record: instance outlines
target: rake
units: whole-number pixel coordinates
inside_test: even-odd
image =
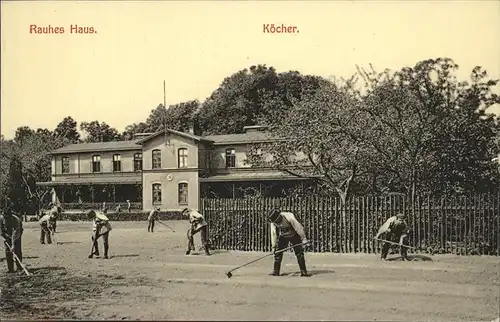
[[[175,232],[175,230],[166,224],[158,220],[157,219],[158,223],[159,223],[168,228],[171,230],[173,231],[171,232]]]
[[[297,244],[278,251],[268,254],[246,263],[231,270],[226,273],[227,277],[230,278],[233,276],[232,273],[234,271],[261,260],[270,256],[272,256],[278,253],[281,253],[289,250],[295,247],[302,245],[302,242],[301,244]]]
[[[10,251],[10,252],[21,267],[23,269],[27,276],[31,276],[31,274],[29,272],[18,257],[11,246],[4,240],[4,243]]]
[[[394,245],[395,245],[408,248],[411,249],[417,250],[417,248],[402,244],[401,244],[394,242],[378,238],[373,238],[376,240],[387,243]]]

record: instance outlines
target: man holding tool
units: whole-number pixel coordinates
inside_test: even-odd
[[[189,255],[191,251],[195,249],[194,244],[194,235],[200,231],[201,237],[201,241],[207,256],[211,256],[210,255],[207,236],[207,227],[208,225],[204,218],[202,214],[195,210],[186,208],[182,210],[182,215],[189,217],[190,227],[187,232],[188,246],[187,245],[186,255]]]
[[[400,251],[401,255],[403,261],[408,259],[407,255],[408,249],[408,234],[407,225],[404,214],[399,213],[395,216],[390,217],[379,229],[375,237],[376,240],[384,241],[381,254],[381,259],[386,260],[391,244],[398,243],[400,247]],[[385,234],[385,241],[378,238],[383,234]]]
[[[279,276],[283,255],[283,251],[291,243],[293,246],[294,253],[295,253],[302,277],[306,277],[310,276],[307,271],[306,266],[303,246],[307,247],[309,243],[305,235],[304,227],[298,222],[293,213],[285,212],[275,209],[269,214],[268,218],[270,222],[271,234],[271,242],[274,252],[274,267],[273,271],[270,275],[275,276]]]
[[[150,213],[148,217],[148,232],[154,232],[154,227],[156,219],[157,220],[159,220],[158,215],[158,211],[159,213],[160,209],[159,207],[155,207]]]
[[[48,212],[48,214],[52,216],[52,232],[54,233],[56,232],[56,228],[58,216],[62,213],[62,208],[52,203],[49,204],[50,209]]]
[[[4,240],[3,245],[5,248],[5,254],[9,273],[14,273],[14,257],[16,257],[17,270],[19,271],[24,269],[21,262],[22,258],[21,237],[23,232],[23,228],[22,221],[18,216],[14,215],[9,210],[4,214],[0,216],[0,233]]]
[[[38,221],[40,225],[40,242],[41,244],[45,244],[45,240],[47,240],[47,244],[52,244],[52,239],[54,227],[56,220],[55,216],[51,213],[47,214],[45,214],[41,217],[39,221]]]
[[[107,216],[102,213],[94,211],[95,210],[90,210],[88,214],[89,218],[93,220],[93,227],[92,246],[91,253],[87,258],[93,258],[93,255],[99,256],[98,244],[98,240],[101,236],[103,240],[104,254],[104,259],[108,259],[108,255],[109,245],[108,243],[109,239],[109,233],[112,229],[111,225]]]

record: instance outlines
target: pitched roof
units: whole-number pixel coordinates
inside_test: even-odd
[[[223,174],[218,174],[211,176],[203,178],[199,178],[199,182],[213,182],[236,181],[243,181],[247,182],[258,180],[258,181],[265,180],[305,180],[309,178],[298,177],[278,171],[238,171],[240,172],[235,172]]]
[[[62,147],[51,152],[51,154],[60,154],[74,153],[93,152],[110,151],[137,150],[141,150],[141,146],[137,142],[139,140],[131,140],[129,141],[114,141],[108,142],[86,143],[72,144]]]
[[[71,185],[82,185],[105,184],[133,184],[142,183],[142,176],[128,177],[123,177],[116,177],[112,179],[108,177],[79,178],[75,177],[69,178],[63,179],[65,178],[58,179],[54,181],[44,182],[36,182],[36,186],[48,186]]]
[[[177,135],[197,141],[205,141],[209,142],[211,141],[203,137],[198,136],[188,133],[178,131],[171,129],[165,129],[167,130],[162,130],[155,133],[149,136],[144,138],[137,141],[137,144],[141,144],[154,138],[160,135],[165,133],[165,131],[169,132],[169,133]]]
[[[128,141],[114,141],[108,142],[86,143],[73,144],[62,147],[51,152],[51,155],[76,153],[95,152],[133,150],[142,150],[141,144],[165,133],[165,130],[161,130],[146,137]],[[215,145],[236,144],[261,143],[266,142],[272,142],[279,139],[268,132],[258,131],[248,131],[247,133],[222,135],[198,136],[191,134],[170,129],[166,129],[169,133],[177,135],[200,142],[201,141],[211,143]]]
[[[230,144],[240,144],[253,143],[270,142],[278,140],[279,138],[268,132],[258,131],[250,131],[246,133],[237,134],[217,135],[204,136],[207,140],[213,141],[215,145]]]

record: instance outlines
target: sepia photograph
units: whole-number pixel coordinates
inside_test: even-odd
[[[500,321],[500,0],[461,1],[237,1],[29,1],[1,0],[0,285],[0,320],[292,321]]]

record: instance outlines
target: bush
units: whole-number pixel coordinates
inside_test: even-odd
[[[150,212],[139,211],[141,212],[131,212],[107,213],[106,215],[110,221],[147,221]],[[89,221],[88,212],[80,212],[78,213],[64,213],[60,215],[58,219],[64,221]],[[159,216],[158,216],[160,220],[179,220],[188,219],[185,217],[183,217],[180,211],[175,211],[171,212],[159,212]]]

